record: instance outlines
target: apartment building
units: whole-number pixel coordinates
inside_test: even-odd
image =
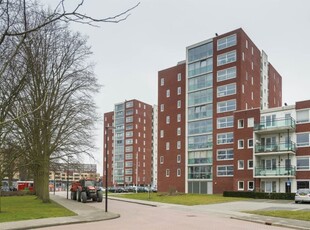
[[[260,51],[246,33],[241,29],[237,29],[189,46],[186,49],[186,57],[185,66],[180,65],[158,72],[158,103],[159,107],[158,124],[158,191],[166,191],[170,187],[175,187],[179,192],[198,193],[221,193],[226,190],[233,190],[235,185],[234,177],[236,156],[243,154],[236,146],[237,142],[235,136],[239,134],[238,124],[235,117],[236,111],[257,109],[258,110],[282,106],[282,77],[268,61],[268,56],[264,51]],[[174,124],[177,114],[181,114],[183,124]],[[182,87],[176,79],[179,74],[185,76]],[[182,164],[176,163],[176,157],[179,153]],[[178,128],[182,130],[180,137],[174,130]],[[180,149],[174,149],[175,143],[179,143]],[[252,164],[250,155],[246,161]],[[247,134],[250,140],[251,133],[249,129]],[[254,126],[254,121],[250,119],[250,124]],[[181,94],[177,94],[179,89]],[[253,139],[249,144],[253,144]],[[178,103],[181,107],[177,107]]]
[[[186,91],[185,85],[186,79],[186,63],[184,61],[179,63],[175,66],[158,72],[158,165],[158,191],[163,192],[174,191],[185,192],[185,181],[186,175],[185,164],[186,160],[185,147],[185,127],[186,119],[185,113],[186,103],[185,105]]]
[[[152,121],[153,111],[152,106],[137,100],[131,100],[115,104],[113,112],[104,113],[104,149],[105,149],[103,158],[104,160],[104,166],[103,179],[105,182],[106,169],[105,167],[107,163],[108,175],[108,186],[146,185],[151,184],[152,174]]]
[[[310,188],[310,143],[309,139],[310,135],[310,101],[295,102],[295,105],[290,105],[262,110],[256,109],[244,111],[239,111],[235,113],[235,125],[236,123],[235,138],[236,141],[234,146],[235,152],[234,169],[233,177],[234,177],[234,190],[247,191],[255,190],[265,192],[294,192],[298,189],[303,188]]]

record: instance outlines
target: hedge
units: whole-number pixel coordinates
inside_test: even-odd
[[[294,200],[295,194],[296,193],[267,193],[251,191],[248,192],[244,191],[224,191],[223,194],[224,197],[242,197],[246,198],[263,199],[270,199],[287,200]]]

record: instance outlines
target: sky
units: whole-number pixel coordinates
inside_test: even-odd
[[[269,61],[282,76],[283,103],[290,105],[298,101],[310,99],[310,71],[306,71],[310,64],[310,0],[304,0],[211,0],[95,0],[85,0],[80,12],[96,18],[103,18],[116,15],[135,5],[140,2],[139,6],[131,12],[127,20],[119,23],[108,23],[96,24],[100,27],[77,24],[71,24],[72,30],[80,32],[88,37],[88,43],[92,48],[93,54],[91,61],[95,63],[95,73],[102,88],[95,98],[100,116],[107,112],[113,111],[115,104],[127,100],[136,99],[152,105],[157,104],[157,79],[158,71],[174,66],[180,61],[185,60],[186,47],[204,40],[215,37],[215,33],[222,34],[241,27],[259,48],[267,53]],[[102,123],[98,123],[94,139],[97,149],[94,153],[96,160],[88,163],[96,163],[98,172],[102,173],[103,138]],[[65,0],[68,10],[77,4],[79,0]],[[41,0],[41,3],[54,7],[57,0]]]

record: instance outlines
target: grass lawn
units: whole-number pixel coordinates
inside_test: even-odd
[[[1,197],[1,203],[0,222],[7,222],[23,220],[36,219],[53,217],[72,216],[76,215],[76,214],[54,202],[49,203],[45,204],[40,200],[35,197],[37,196],[9,196],[7,197]]]
[[[259,211],[246,211],[246,213],[248,213],[260,215],[276,217],[292,219],[308,221],[310,221],[310,211],[294,210],[295,211],[289,210],[281,210],[265,211],[261,211],[257,210]]]
[[[235,201],[246,200],[246,198],[242,198],[224,197],[221,195],[217,195],[195,194],[188,194],[168,195],[153,193],[150,194],[150,200],[148,193],[135,193],[133,194],[120,194],[116,195],[115,196],[120,197],[132,199],[151,201],[166,203],[176,204],[187,205],[189,206],[194,205],[201,205],[218,203],[229,202]],[[114,196],[111,193],[110,196]]]

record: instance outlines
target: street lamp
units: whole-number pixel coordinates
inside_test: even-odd
[[[71,158],[73,157],[69,155],[68,157],[68,161],[67,164],[68,162],[67,173],[67,198],[68,200],[68,196],[69,184],[69,172],[70,158]]]
[[[114,129],[114,127],[112,126],[105,126],[105,175],[106,173],[105,178],[105,212],[108,212],[108,130],[110,129]]]

